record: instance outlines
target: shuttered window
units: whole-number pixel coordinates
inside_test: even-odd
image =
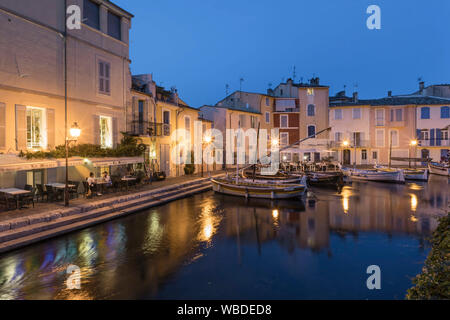
[[[98,65],[99,71],[99,92],[103,94],[110,94],[110,63],[105,62],[103,61],[99,61]]]

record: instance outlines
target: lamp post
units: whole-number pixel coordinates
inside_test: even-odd
[[[64,203],[67,208],[69,205],[69,198],[68,177],[68,164],[69,150],[69,146],[70,142],[76,142],[79,137],[81,134],[81,130],[78,126],[76,122],[75,121],[73,125],[70,129],[70,133],[71,139],[68,138],[70,137],[66,137],[65,142],[65,180],[64,199]]]
[[[342,146],[345,148],[347,148],[349,145],[349,141],[347,140],[345,140],[342,142]],[[345,161],[343,160],[345,160],[344,157],[344,151],[346,150],[342,150],[342,163],[343,165]]]
[[[204,153],[204,146],[207,145],[205,146],[209,145],[210,142],[211,144],[211,136],[205,136],[202,143],[202,157],[201,166],[201,177],[205,176],[204,175],[204,171],[203,167],[204,165],[203,161]],[[207,171],[209,174],[208,163],[207,165]]]
[[[414,148],[414,167],[416,167],[416,159],[415,161],[416,155],[416,147],[418,143],[419,142],[415,139],[413,140],[411,140],[410,145],[411,146]],[[409,167],[411,167],[411,157],[409,157]]]

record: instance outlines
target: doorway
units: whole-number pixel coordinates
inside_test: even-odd
[[[170,145],[166,144],[161,144],[160,147],[160,171],[164,171],[167,177],[170,176]]]
[[[345,149],[344,151],[343,149],[343,164],[346,165],[350,165],[351,161],[351,151],[349,149]]]

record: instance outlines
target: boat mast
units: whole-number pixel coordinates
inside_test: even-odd
[[[389,138],[390,136],[389,143],[389,158],[388,167],[391,168],[391,163],[392,147],[392,131],[390,131]]]

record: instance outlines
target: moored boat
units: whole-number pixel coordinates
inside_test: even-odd
[[[308,181],[309,185],[321,187],[321,186],[325,187],[327,186],[338,187],[343,185],[343,173],[341,172],[335,171],[337,172],[309,172],[307,173]]]
[[[385,182],[400,183],[404,183],[405,179],[403,170],[385,169],[361,170],[355,169],[350,171],[350,176],[351,180],[356,181],[368,181]]]
[[[429,176],[428,171],[428,169],[405,169],[404,171],[404,175],[406,180],[415,180],[428,181]]]
[[[285,199],[294,198],[302,196],[306,190],[306,184],[277,184],[257,183],[245,181],[233,180],[220,178],[211,179],[214,191],[225,194],[245,197],[250,198]]]
[[[428,181],[429,174],[427,169],[415,168],[409,168],[403,170],[405,180],[415,180]],[[383,166],[376,165],[375,168],[380,170],[383,171],[389,171],[387,172],[394,170],[387,167]]]
[[[450,166],[448,165],[443,165],[436,163],[430,163],[432,162],[428,163],[428,167],[430,171],[431,174],[433,174],[445,176],[450,177]]]

